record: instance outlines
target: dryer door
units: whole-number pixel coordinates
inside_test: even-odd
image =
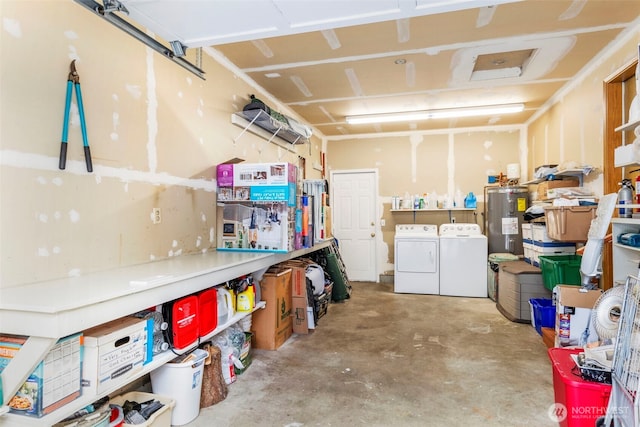
[[[396,249],[395,254],[396,270],[400,272],[433,273],[437,272],[438,264],[438,253],[437,242],[433,240],[398,240],[395,247]]]

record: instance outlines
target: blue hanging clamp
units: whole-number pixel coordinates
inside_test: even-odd
[[[74,59],[70,65],[70,71],[68,75],[63,125],[59,163],[59,169],[64,170],[66,166],[68,131],[69,116],[73,86],[75,86],[77,103],[79,113],[86,165],[88,173],[93,171],[90,149],[87,136],[86,125],[80,83],[79,75],[76,70],[75,63]]]

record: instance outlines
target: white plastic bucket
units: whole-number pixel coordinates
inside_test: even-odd
[[[250,332],[251,330],[252,320],[252,316],[253,315],[249,314],[238,322],[244,332]]]
[[[173,398],[176,403],[171,415],[171,425],[183,425],[192,421],[198,416],[200,408],[200,400],[204,362],[208,354],[205,350],[197,349],[190,354],[194,356],[186,361],[183,355],[175,360],[177,362],[170,362],[150,372],[153,393]]]

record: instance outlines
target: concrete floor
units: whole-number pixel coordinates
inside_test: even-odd
[[[343,303],[331,303],[327,316],[320,319],[318,327],[311,335],[294,335],[276,351],[254,350],[252,365],[229,388],[229,395],[225,400],[211,407],[202,409],[199,416],[190,426],[472,426],[556,426],[547,413],[554,400],[551,366],[542,339],[530,325],[514,323],[503,317],[490,299],[481,299],[424,295],[393,294],[393,284],[353,282],[352,298]]]

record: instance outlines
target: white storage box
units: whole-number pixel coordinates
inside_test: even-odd
[[[522,223],[521,227],[522,229],[522,236],[523,240],[533,240],[533,227],[532,229],[533,224],[529,223]]]
[[[531,264],[533,263],[534,253],[533,254],[534,248],[533,241],[528,239],[523,239],[523,243],[524,261]]]
[[[576,248],[575,244],[569,243],[556,242],[552,243],[546,243],[534,242],[532,246],[532,263],[536,266],[540,266],[540,256],[555,255],[575,255]]]
[[[110,404],[122,406],[127,400],[140,403],[152,400],[156,400],[164,405],[162,408],[152,414],[146,422],[141,424],[133,424],[123,423],[122,426],[136,426],[134,427],[142,426],[165,427],[171,426],[171,421],[172,411],[175,405],[175,400],[166,396],[148,393],[134,391],[116,397],[110,400]]]
[[[634,151],[634,144],[629,144],[615,148],[614,153],[614,167],[621,167],[626,166],[637,163],[639,159]]]
[[[84,358],[82,366],[83,390],[88,395],[104,393],[116,380],[120,382],[131,376],[142,369],[142,366],[152,360],[153,326],[153,320],[133,317],[124,317],[84,331]]]
[[[553,239],[550,238],[547,232],[546,224],[532,224],[532,235],[534,243],[536,242],[547,243],[553,242]]]

